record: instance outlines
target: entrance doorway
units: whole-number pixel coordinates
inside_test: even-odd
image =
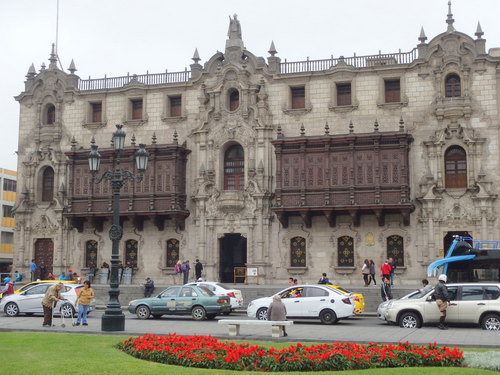
[[[37,239],[35,243],[34,259],[37,265],[37,271],[35,277],[42,279],[43,276],[45,279],[49,272],[53,272],[53,255],[54,247],[52,239]],[[40,275],[40,268],[43,263],[45,267],[45,275]]]
[[[227,233],[219,241],[219,249],[220,247],[219,256],[219,273],[220,281],[224,283],[234,283],[234,267],[245,267],[247,260],[247,242],[245,237],[241,236],[241,234]],[[236,280],[238,282],[244,282],[244,277]]]
[[[473,281],[473,273],[469,261],[464,261],[462,262],[449,263],[447,275],[448,277],[448,282],[454,282]],[[466,231],[449,231],[443,239],[444,252],[443,257],[445,257],[448,252],[449,248],[453,241],[455,236],[472,237],[470,233]],[[465,247],[461,246],[457,246],[453,252],[453,256],[462,255],[466,249]],[[472,245],[471,241],[466,241],[468,242]]]
[[[444,252],[443,257],[445,257],[448,252],[450,246],[455,236],[470,237],[472,238],[471,234],[467,231],[449,231],[451,232],[447,232],[446,236],[443,239],[443,246]],[[455,252],[454,255],[458,255]]]

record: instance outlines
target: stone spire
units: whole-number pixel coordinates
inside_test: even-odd
[[[192,59],[196,65],[197,64],[198,64],[201,59],[200,60],[199,54],[197,48],[195,48],[195,51],[193,56]]]
[[[418,58],[424,58],[427,52],[428,45],[426,42],[427,38],[425,34],[424,29],[422,26],[421,29],[420,35],[418,39],[420,42],[417,46],[418,54]]]
[[[479,55],[484,54],[486,54],[486,40],[482,38],[484,34],[481,28],[481,26],[479,22],[478,21],[477,28],[475,34],[476,38],[477,37],[474,41],[475,46],[477,54]]]
[[[268,53],[273,57],[275,56],[277,52],[274,44],[274,41],[272,41]]]
[[[455,29],[453,25],[454,21],[453,16],[451,9],[451,1],[448,1],[448,11],[446,23],[448,24],[447,31],[449,33],[451,33],[455,31]]]
[[[49,60],[49,70],[58,70],[57,63],[58,59],[57,55],[55,51],[55,45],[53,42],[52,47],[52,49]]]
[[[240,22],[237,18],[237,16],[235,13],[232,19],[230,15],[229,17],[230,22],[228,31],[227,36],[228,34],[228,38],[226,41],[226,50],[231,47],[238,47],[244,50],[244,43],[243,45],[241,26]]]
[[[73,59],[72,58],[70,65],[68,69],[69,70],[71,74],[74,74],[77,70]]]
[[[483,33],[479,20],[478,22],[477,27],[475,34],[475,35],[477,38],[478,39],[482,39],[483,34],[484,36],[484,31]]]
[[[418,39],[423,45],[427,39],[427,38],[425,34],[423,26],[422,25],[420,35]]]
[[[274,44],[274,41],[272,41],[268,52],[271,55],[267,58],[268,62],[268,66],[270,71],[273,72],[278,72],[281,59],[277,56],[276,57],[277,51]]]
[[[26,76],[27,79],[33,79],[35,77],[36,73],[36,71],[33,63],[32,62],[31,66],[30,66]]]

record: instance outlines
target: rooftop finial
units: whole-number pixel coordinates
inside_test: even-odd
[[[73,59],[72,58],[70,65],[68,69],[72,75],[73,74],[74,74],[75,71],[77,71],[75,64]]]
[[[193,56],[192,59],[196,65],[197,64],[198,64],[201,59],[200,60],[199,54],[197,48],[195,48],[195,51]]]
[[[426,35],[425,34],[424,29],[422,26],[421,29],[420,35],[418,39],[423,45],[427,39]]]
[[[58,69],[57,66],[57,55],[55,49],[55,43],[52,43],[52,48],[49,60],[49,69]]]
[[[27,79],[31,79],[35,77],[36,73],[36,71],[33,63],[32,62],[31,66],[30,66],[26,76]]]
[[[274,57],[277,52],[274,44],[274,41],[272,41],[270,47],[270,48],[268,52],[270,55]]]
[[[484,33],[481,28],[480,22],[478,21],[476,33],[475,31],[475,34],[477,38],[478,39],[482,39],[482,37],[484,34]]]
[[[454,32],[455,30],[455,28],[453,26],[454,21],[453,16],[451,9],[451,1],[448,1],[448,11],[446,23],[448,24],[447,31],[449,33]]]

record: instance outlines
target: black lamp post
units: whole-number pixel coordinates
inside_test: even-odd
[[[94,177],[94,182],[99,183],[103,180],[108,180],[111,184],[113,196],[112,205],[112,225],[109,232],[109,236],[112,241],[111,272],[109,295],[109,300],[105,312],[102,317],[101,327],[102,331],[124,331],[125,327],[125,317],[122,311],[118,297],[120,292],[119,289],[118,270],[119,260],[119,243],[123,233],[122,227],[120,225],[120,191],[125,181],[130,180],[138,182],[142,180],[142,176],[135,176],[129,171],[120,167],[120,160],[121,152],[124,148],[125,138],[126,134],[122,129],[123,125],[116,125],[117,130],[113,134],[113,144],[116,155],[116,159],[113,171],[105,171],[101,177],[95,177],[99,169],[101,156],[98,151],[98,146],[93,144],[88,157],[89,168]],[[149,154],[145,149],[145,144],[140,144],[139,149],[135,154],[136,168],[141,173],[146,172]]]

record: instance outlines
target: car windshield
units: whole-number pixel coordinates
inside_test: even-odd
[[[212,291],[207,288],[203,286],[198,286],[199,289],[201,293],[205,296],[213,296],[215,295]]]
[[[335,286],[336,289],[342,292],[347,294],[351,293],[351,292],[341,287],[337,286]]]

